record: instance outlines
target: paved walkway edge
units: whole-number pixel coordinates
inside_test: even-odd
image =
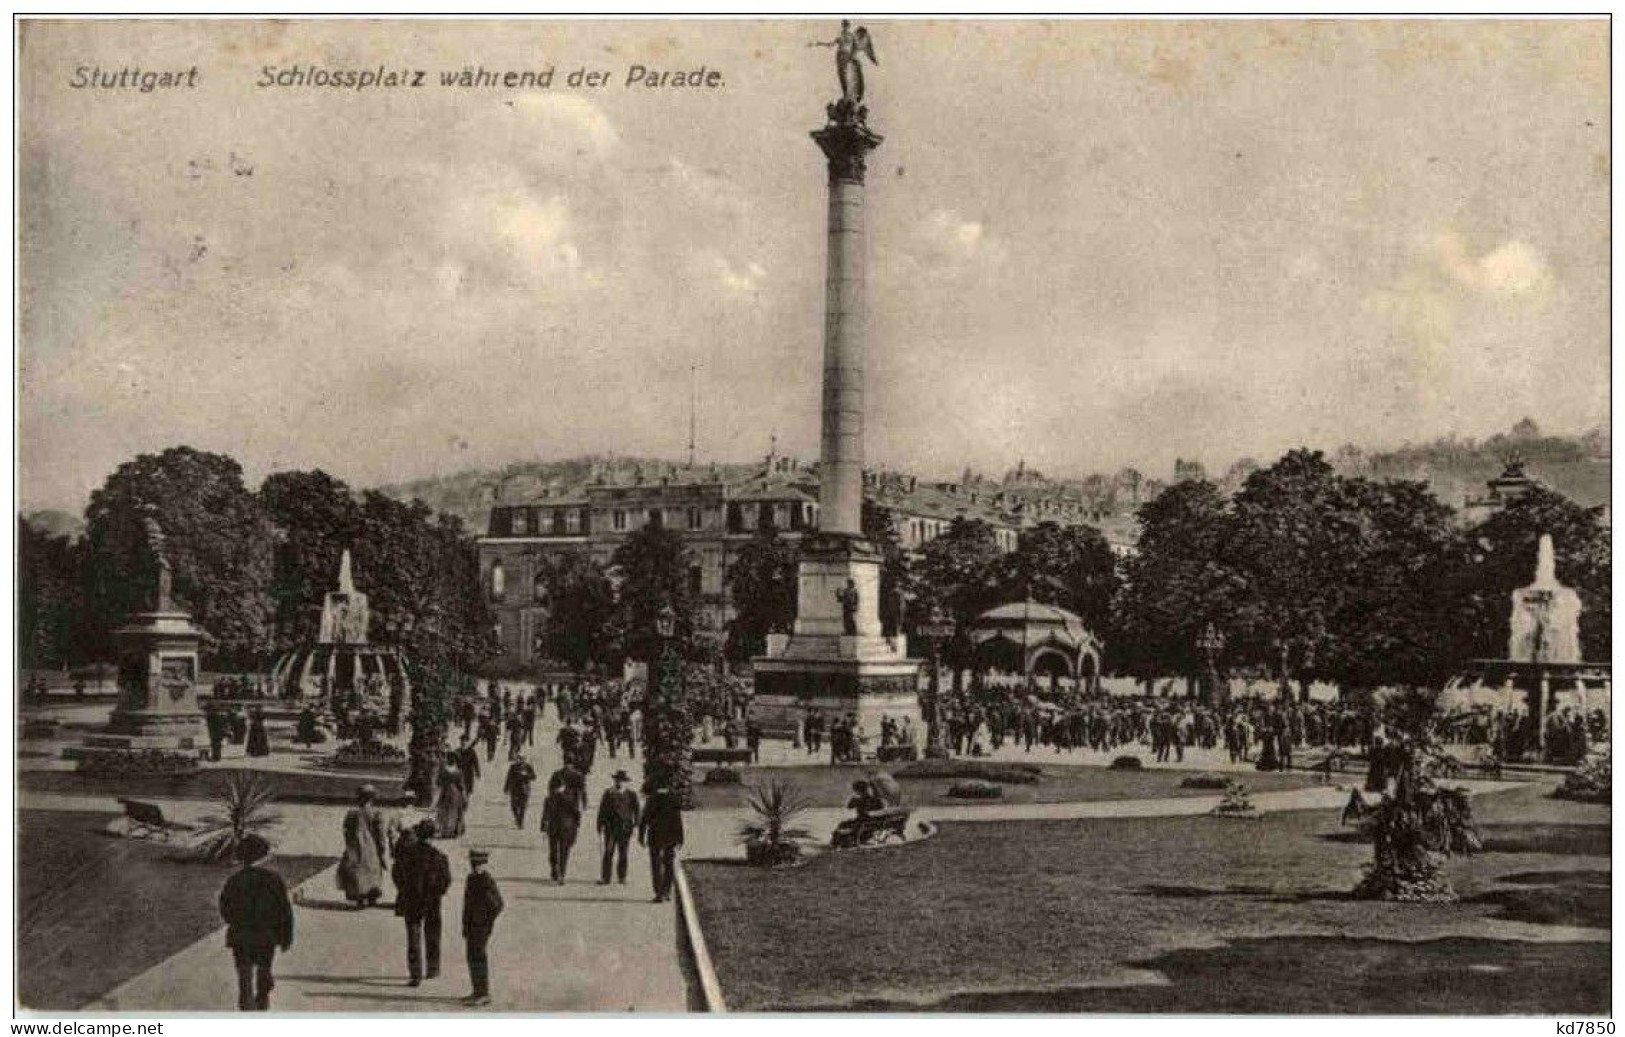
[[[720,984],[700,924],[683,863],[679,860],[675,864],[675,882],[677,894],[677,909],[684,934],[693,957],[707,1011],[713,1013],[728,1013]]]

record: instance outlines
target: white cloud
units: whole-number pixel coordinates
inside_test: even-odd
[[[951,209],[937,209],[927,215],[915,228],[907,249],[922,266],[939,273],[953,275],[975,268],[998,266],[1006,260],[1008,253],[1004,245],[988,233],[983,221],[967,219]]]
[[[1446,231],[1435,236],[1432,243],[1433,256],[1443,271],[1455,282],[1483,295],[1499,297],[1516,297],[1537,295],[1550,289],[1553,278],[1547,263],[1538,250],[1521,240],[1511,239],[1480,255],[1474,256],[1458,233]]]

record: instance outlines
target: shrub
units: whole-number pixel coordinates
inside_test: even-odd
[[[1129,755],[1122,755],[1113,759],[1110,765],[1110,769],[1119,770],[1137,770],[1143,768],[1143,763],[1137,756]]]
[[[1185,777],[1179,782],[1179,787],[1184,788],[1213,790],[1226,789],[1231,784],[1230,780],[1220,775],[1212,774],[1199,774]]]
[[[947,795],[954,798],[971,799],[993,799],[1002,797],[1002,786],[985,781],[972,779],[953,783],[947,791]]]
[[[220,787],[219,802],[222,812],[201,818],[202,839],[197,846],[197,853],[206,860],[220,861],[234,859],[238,846],[247,835],[260,833],[280,820],[280,816],[267,810],[274,798],[274,786],[259,772],[228,772],[224,785]]]
[[[705,785],[738,785],[742,783],[742,774],[740,770],[725,766],[719,766],[706,771],[703,781]]]
[[[1605,750],[1587,759],[1577,770],[1566,776],[1563,782],[1552,794],[1557,798],[1593,803],[1611,804],[1611,751]]]
[[[1225,787],[1225,793],[1220,803],[1213,808],[1211,813],[1218,816],[1232,816],[1251,817],[1260,816],[1251,800],[1248,785],[1234,781],[1228,781]]]
[[[1005,784],[1034,784],[1043,780],[1042,770],[1038,765],[1021,763],[999,763],[968,760],[949,760],[927,759],[906,764],[894,771],[895,777],[911,779],[977,779]]]
[[[812,838],[807,828],[791,825],[792,820],[810,807],[810,801],[793,783],[772,779],[766,785],[753,787],[747,798],[747,804],[755,815],[755,820],[742,824],[738,830],[740,840],[746,844],[747,861],[753,865],[772,866],[791,862],[800,857],[799,841]]]

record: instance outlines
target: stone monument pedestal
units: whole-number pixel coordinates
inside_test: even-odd
[[[86,747],[106,749],[195,749],[206,743],[206,731],[197,695],[201,672],[198,648],[203,634],[182,611],[161,611],[135,614],[129,623],[114,632],[119,646],[119,700],[111,715],[105,734],[88,737]]]
[[[755,693],[752,709],[755,719],[769,730],[797,730],[807,711],[816,710],[832,716],[855,714],[868,737],[877,739],[882,716],[909,720],[919,729],[922,723],[918,687],[919,660],[908,658],[899,641],[882,637],[878,613],[880,554],[872,544],[855,535],[817,534],[805,541],[798,576],[798,613],[791,636],[770,638],[768,654],[754,659]],[[857,595],[850,630],[841,597],[849,589]]]

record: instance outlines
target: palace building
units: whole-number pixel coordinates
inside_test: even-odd
[[[523,501],[494,501],[478,547],[482,581],[496,619],[503,652],[498,665],[523,666],[538,659],[536,645],[547,613],[546,590],[540,579],[543,560],[564,553],[582,553],[608,569],[615,550],[630,534],[651,524],[681,533],[691,557],[690,588],[699,604],[700,631],[720,642],[732,617],[725,578],[739,551],[759,530],[770,526],[792,542],[818,527],[818,481],[817,467],[771,455],[744,478],[727,479],[717,469],[667,467],[612,479],[600,473],[582,485],[547,487]],[[865,472],[865,501],[889,511],[903,549],[915,552],[947,530],[956,516],[988,521],[1002,550],[1014,550],[1022,528],[1047,521],[1064,525],[1095,524],[1098,516],[1071,502],[1025,499],[999,489],[922,480],[892,472]],[[1108,539],[1118,554],[1132,549],[1108,530]]]

